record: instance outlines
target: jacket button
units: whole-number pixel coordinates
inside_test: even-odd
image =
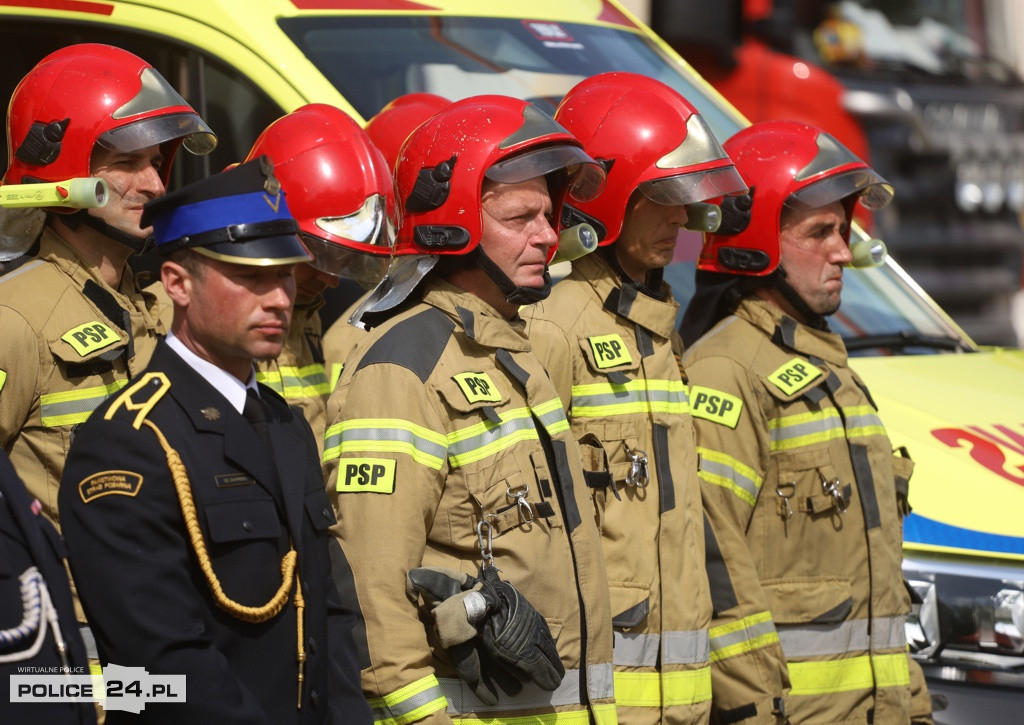
[[[243,521],[242,526],[243,530],[247,532],[251,532],[253,529],[253,524],[249,521]]]
[[[311,654],[315,655],[317,651],[317,644],[315,638],[309,636],[308,643],[308,647]]]
[[[319,693],[315,690],[311,690],[309,698],[311,704],[314,708],[318,708],[319,702]]]
[[[331,513],[330,513],[329,509],[325,508],[322,510],[322,514],[325,520],[330,521],[331,517]]]

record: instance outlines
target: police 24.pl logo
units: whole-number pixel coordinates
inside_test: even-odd
[[[111,664],[102,669],[102,676],[87,674],[38,672],[37,668],[25,667],[18,670],[23,673],[10,675],[9,702],[35,703],[54,702],[100,702],[105,711],[121,710],[138,714],[144,710],[147,703],[184,703],[186,699],[186,675],[150,675],[146,669],[141,667],[123,667]]]

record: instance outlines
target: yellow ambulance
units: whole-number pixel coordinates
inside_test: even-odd
[[[219,149],[209,157],[178,156],[175,184],[204,176],[242,158],[261,129],[277,116],[307,102],[331,102],[358,118],[367,119],[394,97],[409,92],[430,92],[454,99],[487,92],[525,97],[551,112],[566,89],[584,77],[613,69],[649,74],[675,87],[694,103],[722,141],[746,122],[664,43],[614,0],[31,0],[0,0],[0,96],[7,98],[19,78],[45,53],[74,42],[106,42],[129,49],[153,63],[196,107],[220,136]],[[880,268],[849,271],[843,305],[831,324],[846,339],[855,367],[871,389],[894,443],[908,448],[917,465],[911,487],[912,513],[905,522],[905,572],[923,602],[907,624],[908,641],[923,659],[933,690],[950,695],[950,708],[936,717],[941,722],[998,722],[1015,720],[1024,697],[1024,351],[978,348],[892,259]],[[667,276],[684,306],[692,290],[698,235],[686,232]]]

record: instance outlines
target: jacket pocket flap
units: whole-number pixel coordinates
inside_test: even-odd
[[[816,578],[793,578],[766,580],[762,585],[767,597],[773,618],[777,624],[836,623],[843,621],[848,617],[852,609],[852,595],[849,580],[837,577],[820,577]]]
[[[337,519],[329,501],[326,490],[315,490],[306,494],[304,504],[307,513],[315,530],[320,531],[324,530],[336,523]]]
[[[205,514],[211,540],[216,543],[222,543],[249,540],[275,538],[281,534],[281,523],[273,500],[257,501],[244,501],[205,505]]]
[[[633,585],[611,585],[610,589],[611,609],[613,616],[613,626],[623,628],[631,628],[640,624],[648,615],[650,610],[649,601],[650,592],[648,587]]]

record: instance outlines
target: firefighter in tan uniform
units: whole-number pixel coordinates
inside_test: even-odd
[[[726,640],[731,649],[711,647],[712,606],[734,597],[731,577],[724,571],[719,541],[708,532],[709,565],[705,561],[705,533],[692,422],[677,357],[682,348],[675,325],[679,308],[662,276],[662,268],[672,260],[680,227],[702,230],[718,209],[702,202],[717,196],[747,191],[738,173],[695,109],[678,92],[655,80],[629,73],[606,73],[587,79],[568,92],[555,115],[608,169],[608,186],[596,200],[564,209],[576,220],[590,222],[601,238],[599,251],[575,261],[571,275],[556,285],[550,298],[526,312],[529,336],[567,408],[574,436],[580,441],[597,512],[611,589],[616,698],[621,723],[702,723],[714,712],[715,722],[776,722],[785,684],[785,668],[770,617],[762,606],[745,621],[728,620],[715,642]],[[727,682],[719,671],[724,664],[743,675]],[[716,664],[716,699],[712,708],[712,656]],[[709,573],[718,590],[709,593]]]
[[[581,458],[558,396],[525,336],[518,305],[544,298],[551,284],[546,267],[557,239],[552,222],[565,192],[586,199],[599,191],[604,174],[567,131],[526,101],[500,96],[477,96],[451,105],[415,130],[403,147],[396,176],[403,221],[392,266],[359,313],[370,332],[348,361],[330,401],[324,466],[339,518],[336,532],[352,568],[366,626],[363,687],[379,722],[616,722],[613,694],[612,647],[607,581],[592,507],[583,479]]]
[[[68,214],[41,212],[42,231],[35,256],[0,280],[0,441],[32,495],[41,501],[45,516],[58,526],[57,489],[75,426],[85,421],[95,407],[147,364],[164,326],[159,322],[154,295],[142,293],[126,261],[146,245],[150,229],[139,228],[143,202],[164,194],[174,154],[182,143],[193,153],[209,153],[217,139],[190,107],[146,61],[111,45],[83,44],[60,49],[45,58],[18,84],[7,112],[8,167],[2,183],[60,182],[73,177],[99,176],[107,182],[110,197],[105,207]],[[33,241],[31,234],[24,240],[26,249]]]
[[[448,105],[450,101],[439,95],[428,93],[409,93],[398,97],[387,104],[366,123],[365,130],[371,141],[383,154],[390,174],[393,170],[402,144],[412,131],[425,120]],[[323,348],[326,368],[332,390],[340,376],[345,361],[364,335],[366,330],[350,323],[352,316],[367,296],[363,295],[338,317],[323,335]],[[386,268],[375,278],[369,275],[363,275],[357,280],[368,292],[379,280]]]
[[[697,434],[701,478],[708,506],[745,535],[787,659],[791,686],[786,710],[793,723],[931,723],[930,703],[919,666],[908,656],[903,622],[911,602],[901,574],[901,536],[911,461],[895,454],[869,393],[848,364],[843,339],[831,332],[825,318],[839,309],[843,266],[851,264],[849,223],[857,200],[869,208],[883,207],[893,197],[890,185],[825,132],[794,122],[767,122],[740,131],[724,145],[753,194],[746,228],[733,236],[708,235],[700,257],[696,293],[683,319],[683,339],[688,343],[700,337],[684,355]]]
[[[325,366],[323,332],[319,311],[324,306],[324,289],[336,286],[342,276],[353,278],[370,287],[383,276],[393,239],[393,183],[384,158],[361,127],[339,108],[325,104],[308,104],[276,120],[262,132],[247,157],[247,161],[267,154],[274,162],[274,171],[288,197],[289,205],[300,226],[302,239],[314,260],[296,267],[297,294],[288,338],[278,358],[257,362],[257,379],[282,395],[290,404],[300,406],[322,448],[327,400],[333,383]]]

